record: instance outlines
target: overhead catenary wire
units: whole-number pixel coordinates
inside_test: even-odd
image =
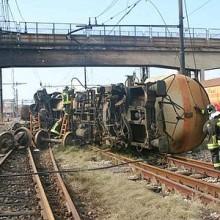
[[[4,22],[6,20],[5,17],[4,4],[4,0],[1,0],[1,20],[2,18]]]
[[[150,0],[145,0],[146,4],[148,1],[154,8],[159,15],[163,22],[165,26],[166,31],[167,31],[170,36],[172,35],[168,27],[167,28],[167,24],[162,14],[156,4]],[[177,49],[176,54],[176,58],[178,58],[180,64],[180,59],[179,54]]]
[[[125,12],[128,13],[128,10],[136,4],[136,1],[135,3],[128,5],[127,6],[127,7],[120,11],[115,14],[105,21],[102,23],[105,24],[111,20],[112,20],[120,15]]]
[[[100,17],[106,13],[108,11],[114,6],[115,6],[115,4],[120,0],[113,0],[100,14],[99,14],[94,18],[99,18]]]
[[[189,13],[189,16],[193,15],[195,13],[201,9],[208,4],[211,0],[208,0],[206,1],[198,7]]]
[[[5,5],[3,4],[5,4],[4,0],[1,0],[2,7],[1,5],[2,13],[2,17],[4,21],[6,20],[5,13]]]
[[[3,19],[3,21],[8,21],[9,19],[9,12],[8,8],[9,4],[8,0],[1,0],[1,10],[2,16],[1,16]]]
[[[131,0],[127,0],[126,5],[127,8],[129,5],[129,1]]]
[[[136,1],[128,11],[121,17],[112,29],[109,33],[110,35],[111,33],[115,28],[116,26],[120,24],[123,19],[136,7],[142,0],[137,0],[139,1]]]
[[[8,6],[9,8],[9,12],[11,16],[13,22],[14,20],[15,22],[15,19],[11,9],[10,5]]]
[[[168,33],[171,34],[167,26],[167,24],[162,14],[159,9],[156,5],[155,3],[154,3],[150,0],[145,0],[146,4],[148,2],[152,5],[159,15],[163,22]]]
[[[103,22],[103,24],[105,24],[111,20],[112,20],[120,15],[124,12],[128,10],[128,9],[132,7],[132,5],[130,5],[128,6],[124,9],[118,12]]]
[[[21,19],[23,19],[21,20],[25,22],[25,20],[20,9],[19,5],[17,0],[15,0],[15,3],[19,14]]]

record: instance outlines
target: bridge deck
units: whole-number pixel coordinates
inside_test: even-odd
[[[51,23],[20,23],[15,25],[10,23],[10,25],[3,28],[0,32],[0,66],[4,67],[13,66],[85,66],[140,66],[145,65],[175,68],[179,68],[179,61],[178,57],[179,45],[179,38],[177,26],[149,26],[145,25],[133,26],[126,25],[118,26],[93,26],[77,27],[67,23],[67,28],[56,28],[60,25]],[[188,69],[206,69],[219,68],[220,42],[220,30],[216,29],[194,29],[185,29],[186,65]],[[193,55],[197,61],[195,66]]]

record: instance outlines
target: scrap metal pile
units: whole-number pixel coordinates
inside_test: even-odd
[[[205,109],[209,101],[208,97],[204,89],[197,81],[183,75],[178,74],[174,74],[165,78],[154,80],[149,79],[145,82],[138,82],[135,77],[129,76],[124,84],[122,83],[77,91],[66,88],[69,97],[72,102],[64,103],[63,95],[59,93],[47,94],[45,89],[38,91],[34,96],[35,104],[30,106],[30,129],[34,137],[35,146],[39,147],[46,146],[50,143],[61,143],[65,145],[78,144],[91,144],[108,145],[118,147],[125,147],[130,146],[135,147],[139,150],[144,148],[149,149],[157,149],[161,152],[178,153],[187,151],[192,149],[199,145],[204,139],[204,135],[202,129],[207,117],[195,110],[199,108]]]

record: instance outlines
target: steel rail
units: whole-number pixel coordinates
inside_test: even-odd
[[[10,203],[7,210],[0,212],[0,217],[7,218],[15,217],[16,219],[22,217],[20,216],[24,216],[24,218],[28,218],[33,215],[34,217],[38,212],[38,215],[42,217],[42,219],[53,220],[46,209],[43,200],[42,201],[43,196],[41,192],[40,187],[37,180],[37,177],[33,177],[30,182],[28,186],[24,185],[23,181],[27,181],[27,179],[20,178],[15,180],[15,178],[13,183],[9,183],[14,180],[12,178],[7,184],[11,184],[16,187],[18,191],[16,192],[24,192],[21,190],[27,190],[27,187],[31,187],[31,189],[36,196],[36,204],[29,209],[31,210],[27,210],[23,209],[23,205],[18,209],[14,207],[15,203]],[[18,163],[20,162],[24,163],[28,166],[25,168],[30,168],[34,170],[34,166],[31,163],[31,158],[29,154],[29,148],[27,149],[25,158],[26,158],[23,162],[22,161],[15,161],[17,162],[15,166],[13,165],[14,161],[14,155],[17,159],[18,150],[17,152],[15,147],[8,152],[8,153],[4,155],[2,159],[0,159],[0,167],[4,166],[8,161],[8,165],[10,165],[10,169],[14,167],[18,168],[20,164]],[[13,190],[12,192],[6,190],[1,196],[4,196],[4,198],[10,198],[10,199],[18,197],[18,199],[20,199],[18,195],[13,194]],[[30,196],[27,196],[27,202],[29,202],[29,197],[32,195],[28,195]],[[8,180],[6,177],[5,181],[3,177],[3,182]],[[11,160],[10,156],[13,156],[12,161]],[[40,207],[37,207],[39,203]],[[3,187],[4,189],[4,185],[3,183]],[[13,208],[10,210],[8,209]],[[31,203],[33,206],[32,202]]]
[[[37,189],[40,197],[40,203],[43,213],[42,212],[44,219],[55,220],[53,213],[50,206],[47,198],[42,184],[40,179],[39,175],[33,175],[33,179],[37,185]],[[37,168],[36,168],[34,160],[30,148],[28,148],[28,151],[30,164],[33,170],[33,172],[37,172]]]
[[[190,170],[193,170],[201,174],[203,174],[210,177],[220,178],[220,171],[214,169],[212,164],[205,162],[189,159],[182,157],[171,156],[167,156],[167,158],[166,159],[168,164],[173,164],[178,167],[184,167]]]
[[[41,214],[43,219],[55,220],[55,217],[52,210],[44,188],[37,170],[33,156],[30,147],[27,148],[28,154],[28,160],[33,173],[35,173],[36,174],[31,176],[35,184],[35,189],[37,194],[39,198],[39,204],[41,208]],[[55,173],[53,175],[57,176],[54,179],[57,190],[64,201],[68,211],[68,216],[75,220],[80,220],[80,217],[67,190],[55,161],[55,159],[51,148],[49,148],[49,152],[50,158],[54,168]],[[5,212],[0,214],[0,217],[9,216],[20,215],[23,214],[21,215],[27,214],[25,215],[33,214],[30,212],[25,212],[21,211],[19,215],[19,213],[20,212]],[[0,159],[0,166],[2,166],[4,162],[8,161],[7,160],[14,150],[15,149],[12,149]]]
[[[70,212],[72,216],[74,219],[75,220],[79,220],[81,219],[71,198],[64,183],[62,178],[59,172],[58,173],[59,170],[55,161],[55,160],[52,149],[53,148],[49,147],[49,151],[52,163],[54,167],[54,170],[58,172],[56,174],[55,174],[57,178],[57,183],[62,192],[66,202],[67,207],[69,214]]]
[[[211,168],[213,169],[214,168],[212,163],[207,162],[199,160],[197,160],[189,158],[178,156],[172,156],[172,158],[178,159],[183,161],[191,163],[191,164],[200,165],[204,167]]]
[[[2,165],[11,154],[14,150],[15,149],[12,149],[4,155],[3,158],[0,159],[0,167]]]
[[[182,194],[190,198],[198,197],[203,202],[206,204],[209,202],[213,201],[220,204],[220,187],[203,181],[179,174],[163,169],[154,166],[141,162],[140,162],[135,165],[130,163],[129,166],[142,175],[143,178],[153,182],[155,181],[161,184],[165,184],[169,190],[176,190]],[[108,151],[103,151],[98,148],[93,147],[93,149],[101,153],[102,156],[106,157],[111,160],[115,163],[123,161],[124,162],[132,161],[132,159],[122,156],[117,155]]]

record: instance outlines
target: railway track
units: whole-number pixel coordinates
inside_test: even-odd
[[[189,170],[192,174],[201,174],[201,176],[197,178],[201,178],[211,177],[215,178],[216,182],[218,182],[218,180],[220,177],[220,171],[216,170],[213,168],[213,164],[206,162],[198,160],[190,159],[185,157],[175,156],[166,156],[166,158],[167,164],[172,166],[173,165],[179,168],[183,168]]]
[[[144,162],[140,162],[134,163],[135,160],[111,152],[106,150],[100,150],[99,148],[93,147],[93,149],[101,154],[105,158],[112,161],[114,164],[121,163],[128,163],[132,170],[140,174],[144,179],[153,183],[165,185],[166,189],[170,191],[177,191],[188,198],[199,198],[203,203],[207,204],[213,202],[220,203],[220,185],[215,184],[207,182],[202,179],[194,178],[190,176],[179,173],[178,172],[148,164]],[[172,157],[167,157],[167,163],[173,163],[177,166],[185,166],[185,168],[195,170],[195,172],[205,173],[208,175],[217,177],[220,172],[213,169],[206,162],[204,166],[202,166],[202,162],[186,162],[186,160],[182,158]]]
[[[10,176],[16,173],[23,172],[30,172],[32,169],[29,162],[28,153],[27,149],[17,150],[14,149],[10,151],[5,155],[0,158],[0,176],[1,174],[0,181],[0,219],[41,219],[42,214],[46,214],[41,208],[39,204],[39,199],[36,193],[35,188],[35,184],[34,179],[30,176]]]
[[[48,171],[58,171],[57,165],[56,165],[51,148],[45,149],[41,151],[34,151],[32,152],[30,148],[20,149],[21,150],[15,149],[10,151],[6,154],[0,157],[0,219],[50,219],[48,220],[58,219],[79,220],[80,217],[71,199],[60,175],[58,172],[48,174]]]
[[[58,170],[57,166],[54,159],[52,149],[49,147],[33,154],[33,157],[36,164],[36,168],[37,172],[41,173],[40,178],[41,181],[46,194],[47,198],[55,219],[59,219],[61,220],[66,219],[70,219],[79,220],[80,218],[78,213],[70,197],[63,181],[60,174],[57,172]],[[56,173],[51,173],[48,175],[48,171],[52,172],[55,171],[55,172]]]

